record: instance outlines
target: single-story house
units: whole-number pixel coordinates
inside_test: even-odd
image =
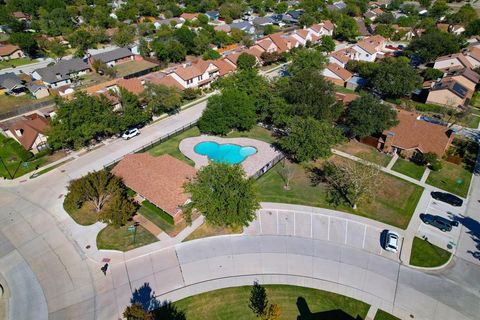
[[[42,80],[49,88],[56,88],[64,86],[72,83],[72,78],[83,75],[87,74],[91,70],[89,65],[83,60],[79,58],[75,58],[68,60],[61,60],[52,66],[36,69],[32,74],[33,77],[38,80]]]
[[[167,19],[157,20],[153,22],[153,23],[156,29],[161,29],[159,28],[163,25],[173,26],[176,28],[181,28],[183,25],[185,21],[185,19],[181,18],[169,18],[171,19]]]
[[[473,92],[480,81],[480,75],[471,69],[465,68],[462,70],[455,70],[448,73],[447,74],[443,79],[445,79],[449,78],[457,82],[468,89],[469,90]]]
[[[181,18],[185,20],[187,20],[192,21],[197,20],[199,13],[187,13],[185,12],[181,14],[180,17]]]
[[[12,122],[5,130],[5,134],[19,142],[23,146],[25,150],[35,153],[48,147],[46,133],[49,128],[49,121],[41,115],[35,113],[30,115],[21,117],[17,120]]]
[[[329,63],[325,68],[322,73],[326,80],[330,81],[335,84],[341,86],[345,86],[346,82],[350,80],[353,76],[351,72],[341,67],[337,64],[331,63]]]
[[[12,72],[8,72],[10,73],[1,74],[0,77],[0,95],[6,94],[14,96],[22,95],[26,93],[27,89],[24,83],[17,75]]]
[[[189,202],[190,196],[184,192],[183,185],[196,176],[196,170],[187,164],[167,154],[155,157],[147,153],[140,153],[136,154],[128,154],[112,169],[112,173],[121,178],[126,186],[133,190],[140,196],[147,200],[173,217],[175,224],[183,220],[182,207]]]
[[[41,99],[46,97],[50,95],[48,88],[45,85],[41,84],[37,84],[34,82],[27,84],[26,86],[30,93],[37,99]]]
[[[377,148],[381,151],[392,154],[397,153],[403,157],[409,159],[416,156],[419,153],[424,154],[430,152],[436,153],[440,158],[445,154],[453,139],[454,134],[448,127],[420,120],[419,119],[420,115],[416,113],[398,109],[397,112],[398,125],[388,130],[385,130],[379,138]]]
[[[6,61],[25,57],[24,53],[18,46],[10,44],[2,45],[0,43],[0,61]]]
[[[337,1],[330,5],[327,5],[327,9],[330,11],[340,11],[346,9],[347,6],[345,2],[341,1]]]
[[[255,32],[255,28],[253,24],[249,22],[243,21],[241,22],[236,22],[232,23],[229,25],[231,30],[236,29],[243,31],[250,34],[254,34]]]
[[[112,67],[118,64],[126,62],[133,61],[134,59],[134,54],[127,48],[117,48],[117,49],[90,56],[89,59],[90,63],[96,60],[99,60],[105,63],[107,66]]]
[[[471,58],[470,59],[462,53],[451,54],[449,55],[438,57],[435,61],[433,68],[438,69],[444,71],[459,69],[468,68],[473,68],[477,67],[473,65],[471,60],[476,58],[476,51],[474,51],[473,54],[474,55],[470,54]],[[479,64],[480,66],[480,61]]]
[[[426,103],[431,104],[435,104],[449,107],[454,108],[460,108],[466,105],[469,99],[471,99],[473,92],[463,85],[456,81],[448,77],[433,83],[426,100]]]
[[[209,19],[209,20],[214,21],[218,20],[220,16],[220,15],[219,11],[206,11],[205,14]]]
[[[252,20],[254,26],[264,27],[268,25],[272,25],[273,24],[273,20],[271,18],[267,17],[257,17]]]

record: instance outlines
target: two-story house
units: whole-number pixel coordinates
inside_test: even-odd
[[[182,65],[173,69],[170,75],[185,88],[197,88],[209,85],[209,84],[219,76],[219,70],[217,66],[210,62],[201,59],[191,63]]]

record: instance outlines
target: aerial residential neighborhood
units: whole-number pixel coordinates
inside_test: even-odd
[[[236,319],[474,320],[480,315],[480,180],[479,176],[480,108],[480,5],[474,1],[337,0],[208,0],[87,0],[9,0],[0,2],[0,320],[61,319],[193,320]]]

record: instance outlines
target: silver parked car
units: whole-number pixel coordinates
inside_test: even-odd
[[[122,135],[122,138],[125,140],[127,140],[136,136],[140,134],[140,132],[138,128],[127,129]]]
[[[384,248],[387,252],[388,251],[396,253],[398,252],[399,242],[400,237],[399,234],[393,231],[389,230],[387,230],[385,240]]]

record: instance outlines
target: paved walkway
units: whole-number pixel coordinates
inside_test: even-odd
[[[386,168],[390,170],[394,165],[399,157],[397,153],[395,153],[392,158],[388,164]]]
[[[428,167],[426,168],[425,169],[425,170],[420,180],[421,183],[426,183],[426,179],[427,180],[429,175],[431,171]]]
[[[374,320],[376,314],[378,310],[378,306],[374,305],[371,305],[369,309],[366,317],[365,320]]]
[[[133,220],[137,222],[144,228],[154,235],[159,239],[161,239],[160,234],[164,232],[156,225],[149,220],[141,214],[137,213],[133,218]]]

